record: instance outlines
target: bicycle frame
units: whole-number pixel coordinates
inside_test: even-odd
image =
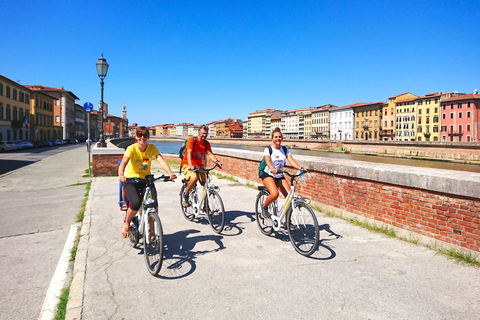
[[[290,208],[292,208],[291,215],[292,213],[296,225],[298,225],[297,213],[296,210],[297,210],[296,203],[297,197],[295,193],[295,189],[294,180],[295,176],[292,176],[290,183],[290,189],[284,201],[283,202],[282,207],[280,211],[278,211],[278,198],[270,205],[273,206],[273,213],[271,217],[273,223],[272,226],[275,231],[279,231],[281,227],[281,222],[286,220],[286,215]]]
[[[214,167],[206,170],[202,168],[197,168],[197,170],[203,170],[207,173],[207,178],[203,187],[202,193],[200,199],[198,199],[197,186],[193,187],[191,191],[192,193],[192,190],[195,194],[194,198],[195,202],[191,204],[194,210],[194,214],[196,218],[202,213],[205,202],[207,197],[210,196],[210,189],[215,187],[213,187],[209,185],[210,180],[211,182],[211,176],[209,172],[209,171],[214,169],[216,166]]]
[[[149,211],[150,212],[156,212],[155,208],[154,210],[155,203],[151,195],[151,188],[147,185],[145,189],[144,195],[143,198],[142,205],[138,211],[137,214],[140,218],[139,227],[138,231],[140,236],[143,236],[145,230],[148,230],[149,226],[147,224],[149,223],[145,217],[148,216]],[[146,238],[148,245],[150,242],[149,237]]]

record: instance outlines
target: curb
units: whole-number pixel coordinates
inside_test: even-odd
[[[78,320],[82,319],[83,313],[83,305],[84,289],[86,270],[87,266],[88,246],[90,234],[91,218],[91,208],[94,190],[95,190],[96,178],[93,178],[91,187],[85,209],[84,217],[80,234],[80,239],[75,260],[73,274],[73,279],[71,284],[65,317],[65,320]]]

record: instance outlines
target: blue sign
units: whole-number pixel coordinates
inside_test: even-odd
[[[83,107],[84,107],[84,110],[88,112],[89,112],[93,110],[93,106],[92,103],[88,102],[86,102]]]

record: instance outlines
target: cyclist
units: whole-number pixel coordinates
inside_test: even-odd
[[[128,238],[130,222],[139,210],[143,199],[140,195],[146,187],[146,183],[128,183],[126,178],[145,178],[145,176],[150,174],[151,162],[152,158],[155,158],[162,168],[170,175],[170,179],[175,180],[176,176],[163,158],[155,145],[148,144],[149,132],[147,128],[143,126],[136,130],[136,142],[128,147],[125,152],[121,163],[118,170],[119,181],[124,182],[123,186],[126,197],[130,203],[130,207],[128,208],[121,234],[124,238]],[[156,202],[158,212],[157,194],[154,184],[152,187],[152,197]],[[128,166],[125,172],[125,168],[128,164]]]
[[[262,216],[269,219],[270,215],[268,212],[268,206],[278,198],[280,189],[285,198],[290,190],[290,186],[283,174],[277,172],[284,170],[284,165],[286,160],[296,169],[306,172],[307,170],[300,166],[293,158],[288,148],[281,145],[283,140],[283,136],[280,129],[277,127],[272,131],[271,135],[272,145],[264,149],[264,157],[266,164],[263,175],[260,177],[264,185],[269,192],[269,196],[266,198],[262,208]]]
[[[201,170],[197,171],[193,171],[195,166],[206,167],[206,155],[209,155],[210,160],[218,164],[221,169],[222,166],[220,162],[213,153],[210,145],[206,140],[209,130],[206,125],[201,125],[198,131],[198,135],[195,140],[194,137],[190,137],[187,142],[184,155],[181,164],[182,172],[185,176],[185,178],[188,182],[187,187],[183,196],[183,204],[186,208],[189,205],[188,200],[188,194],[192,188],[196,185],[197,181],[200,181],[201,185],[204,186],[207,177],[205,172]]]

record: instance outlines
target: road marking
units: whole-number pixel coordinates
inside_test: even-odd
[[[55,310],[58,304],[61,293],[64,286],[67,274],[67,270],[70,262],[71,253],[75,240],[79,224],[76,224],[71,226],[69,234],[60,258],[57,265],[55,272],[51,281],[44,301],[39,319],[44,320],[50,320],[54,318],[55,314]]]

